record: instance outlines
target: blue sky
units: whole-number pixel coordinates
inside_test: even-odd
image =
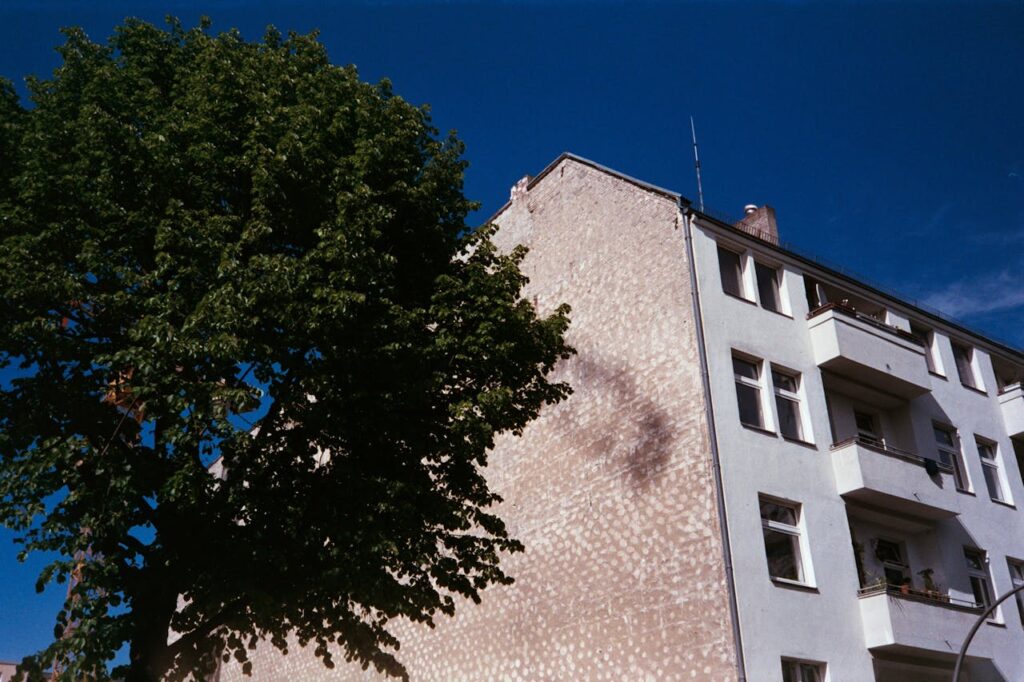
[[[767,2],[763,3],[501,2],[242,2],[6,0],[0,4],[0,74],[18,82],[26,73],[45,75],[57,65],[58,27],[81,24],[94,39],[104,39],[125,15],[157,21],[170,12],[190,25],[207,13],[218,30],[236,27],[255,39],[267,24],[303,32],[317,28],[335,63],[355,63],[368,81],[389,76],[397,92],[414,103],[430,103],[438,128],[456,128],[467,145],[467,195],[484,204],[476,219],[484,220],[506,200],[510,186],[567,150],[695,198],[688,116],[695,116],[701,148],[706,204],[721,213],[738,216],[747,202],[775,206],[783,239],[802,251],[817,255],[964,320],[970,326],[1024,347],[1024,9],[1023,3]],[[16,659],[47,642],[62,589],[37,598],[32,587],[39,564],[17,565],[9,533],[0,530],[0,660]]]

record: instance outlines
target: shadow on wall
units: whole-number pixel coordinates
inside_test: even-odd
[[[582,351],[566,366],[567,378],[575,392],[558,412],[557,419],[564,432],[563,436],[582,450],[587,462],[598,460],[606,471],[621,477],[631,490],[642,493],[658,482],[670,461],[673,448],[680,434],[669,413],[650,396],[650,390],[639,382],[635,372],[625,364],[604,359],[592,352]]]

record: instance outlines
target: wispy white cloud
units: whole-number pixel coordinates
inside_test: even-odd
[[[923,301],[928,305],[946,314],[956,317],[966,317],[987,313],[1006,311],[1024,308],[1024,269],[1007,269],[997,273],[959,280],[950,284],[943,289],[926,296]]]

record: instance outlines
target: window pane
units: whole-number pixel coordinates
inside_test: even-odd
[[[803,440],[801,425],[799,414],[799,407],[797,402],[781,396],[776,396],[776,402],[779,418],[780,431],[784,437],[799,440]]]
[[[742,288],[741,263],[739,254],[727,250],[719,247],[718,252],[721,278],[724,292],[739,297],[743,297]]]
[[[794,508],[762,499],[760,502],[760,510],[761,518],[766,521],[771,521],[796,527],[797,523],[797,516]]]
[[[983,463],[983,471],[988,491],[991,498],[997,500],[1002,501],[1001,487],[998,478],[998,471],[994,466],[988,465]]]
[[[987,580],[978,576],[971,576],[970,580],[975,603],[987,608],[991,604]]]
[[[799,672],[798,663],[795,661],[786,661],[782,661],[783,682],[801,682],[799,678]]]
[[[937,443],[941,446],[949,448],[954,448],[955,445],[954,440],[953,433],[946,429],[935,426],[933,429]]]
[[[744,424],[763,428],[764,424],[763,419],[760,398],[760,391],[753,387],[738,383],[736,385],[740,421]]]
[[[877,428],[875,418],[871,415],[861,412],[854,413],[858,435],[870,441],[881,443],[881,438]]]
[[[798,391],[796,378],[792,376],[781,373],[773,369],[772,374],[773,383],[776,389],[780,389],[794,393]]]
[[[800,682],[821,682],[821,667],[816,664],[804,663],[800,665],[802,677],[800,678]]]
[[[762,307],[776,312],[781,311],[779,289],[778,270],[759,263],[755,263],[755,270],[760,300]]]
[[[971,387],[976,387],[973,371],[970,360],[970,350],[963,346],[952,344],[952,348],[960,380],[962,384]]]
[[[995,461],[995,454],[994,450],[992,446],[986,443],[977,442],[979,454],[983,459]]]
[[[877,540],[875,554],[878,559],[883,562],[889,562],[899,564],[904,564],[902,550],[898,543],[880,539]]]
[[[980,552],[965,549],[964,554],[969,569],[977,571],[985,571],[986,569],[984,557]]]
[[[796,536],[766,528],[763,530],[769,573],[771,577],[782,578],[797,581],[802,581],[802,573],[799,555],[799,540]]]
[[[759,372],[756,364],[733,357],[733,366],[735,375],[752,379],[756,381],[759,379]]]
[[[1010,572],[1012,583],[1014,588],[1024,585],[1024,566],[1017,562],[1009,561]],[[1024,596],[1021,592],[1017,592],[1015,596],[1022,625],[1024,625]]]

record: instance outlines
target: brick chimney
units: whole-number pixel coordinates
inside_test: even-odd
[[[745,216],[734,225],[741,231],[778,246],[779,240],[775,211],[772,207],[766,205],[759,207],[751,203],[744,207]]]
[[[516,182],[511,189],[509,202],[514,202],[523,197],[527,194],[529,182],[531,181],[531,176],[527,175]]]

